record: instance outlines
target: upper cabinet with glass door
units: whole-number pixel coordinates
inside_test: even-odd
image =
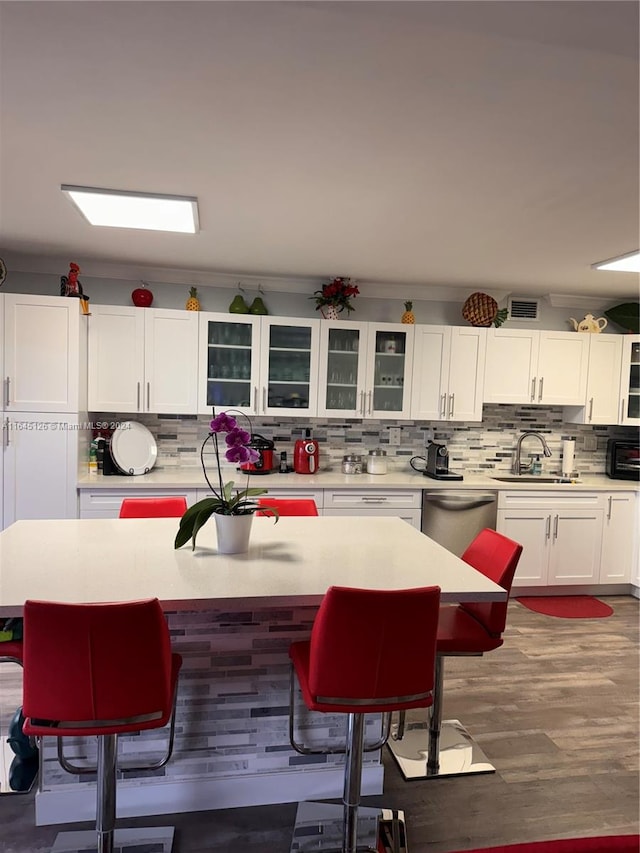
[[[213,406],[218,411],[231,408],[250,414],[256,414],[258,403],[260,322],[262,318],[255,316],[201,313],[200,322],[199,412],[210,414]]]
[[[320,321],[316,319],[278,318],[262,317],[261,322],[260,373],[257,407],[257,414],[278,415],[285,412],[292,415],[313,416],[317,415],[317,407]]]
[[[276,415],[285,412],[292,415],[311,416],[316,414],[319,321],[238,315],[201,313],[200,391],[199,412],[209,414],[213,406],[217,410],[233,408],[247,414]]]
[[[620,394],[621,418],[619,423],[627,425],[640,425],[640,335],[628,335],[623,338],[623,349]]]
[[[320,367],[320,386],[318,415],[386,419],[408,418],[410,406],[409,396],[413,347],[413,327],[401,324],[380,324],[343,321],[322,321],[321,326]]]

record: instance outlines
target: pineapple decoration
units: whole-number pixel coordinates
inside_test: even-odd
[[[412,301],[405,301],[404,304],[405,310],[401,318],[401,323],[406,324],[415,324],[415,316],[412,310]]]
[[[189,291],[189,297],[186,302],[186,307],[185,305],[187,311],[200,311],[201,306],[199,300],[197,296],[197,287],[191,287]]]

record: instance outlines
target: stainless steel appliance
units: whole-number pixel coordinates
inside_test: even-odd
[[[422,523],[421,531],[459,557],[479,532],[485,528],[495,529],[497,517],[497,492],[485,491],[440,489],[436,491],[423,491]]]
[[[606,473],[611,479],[640,480],[640,440],[625,440],[609,439],[607,444],[606,465]]]

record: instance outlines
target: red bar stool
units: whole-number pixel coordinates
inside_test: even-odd
[[[375,850],[407,850],[403,813],[359,807],[364,743],[364,714],[428,707],[432,702],[435,661],[435,643],[440,592],[438,587],[386,591],[330,587],[324,597],[315,619],[310,640],[293,643],[289,650],[292,666],[290,709],[290,737],[293,748],[304,754],[345,752],[343,806],[300,802],[291,850],[298,851],[337,848],[347,853],[371,847]],[[306,707],[311,711],[347,715],[346,747],[338,749],[312,749],[300,746],[294,739],[294,670],[297,677]],[[387,737],[383,736],[372,748],[380,748]]]
[[[137,518],[170,517],[182,518],[187,509],[187,503],[185,498],[181,496],[173,496],[169,497],[149,498],[125,498],[122,502],[118,518]]]
[[[506,626],[508,600],[514,576],[523,546],[488,527],[478,534],[461,558],[507,591],[507,600],[500,602],[468,603],[442,606],[439,613],[434,698],[429,719],[427,736],[424,723],[413,724],[405,728],[405,715],[401,712],[398,726],[394,727],[388,745],[405,779],[421,779],[495,772],[494,768],[458,719],[442,722],[444,663],[445,656],[479,656],[498,648],[503,644],[502,634]]]
[[[168,627],[158,599],[100,604],[70,604],[27,600],[24,609],[24,677],[23,708],[25,716],[24,733],[30,735],[63,737],[96,735],[98,744],[96,833],[98,853],[112,853],[114,846],[155,844],[154,850],[170,853],[175,828],[165,827],[115,830],[117,738],[119,734],[163,727],[169,719],[174,705],[181,656],[171,652]],[[96,848],[96,835],[92,832],[72,832],[58,835],[51,851]]]
[[[279,516],[318,516],[317,505],[313,499],[293,499],[271,498],[259,498],[257,502],[260,507],[271,507],[277,509]],[[258,510],[255,515],[262,516],[269,514]]]

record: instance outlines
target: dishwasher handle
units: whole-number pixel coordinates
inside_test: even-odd
[[[497,492],[474,493],[449,491],[443,491],[430,493],[426,492],[423,494],[424,502],[430,504],[435,507],[444,509],[450,511],[462,511],[467,510],[497,502]]]

